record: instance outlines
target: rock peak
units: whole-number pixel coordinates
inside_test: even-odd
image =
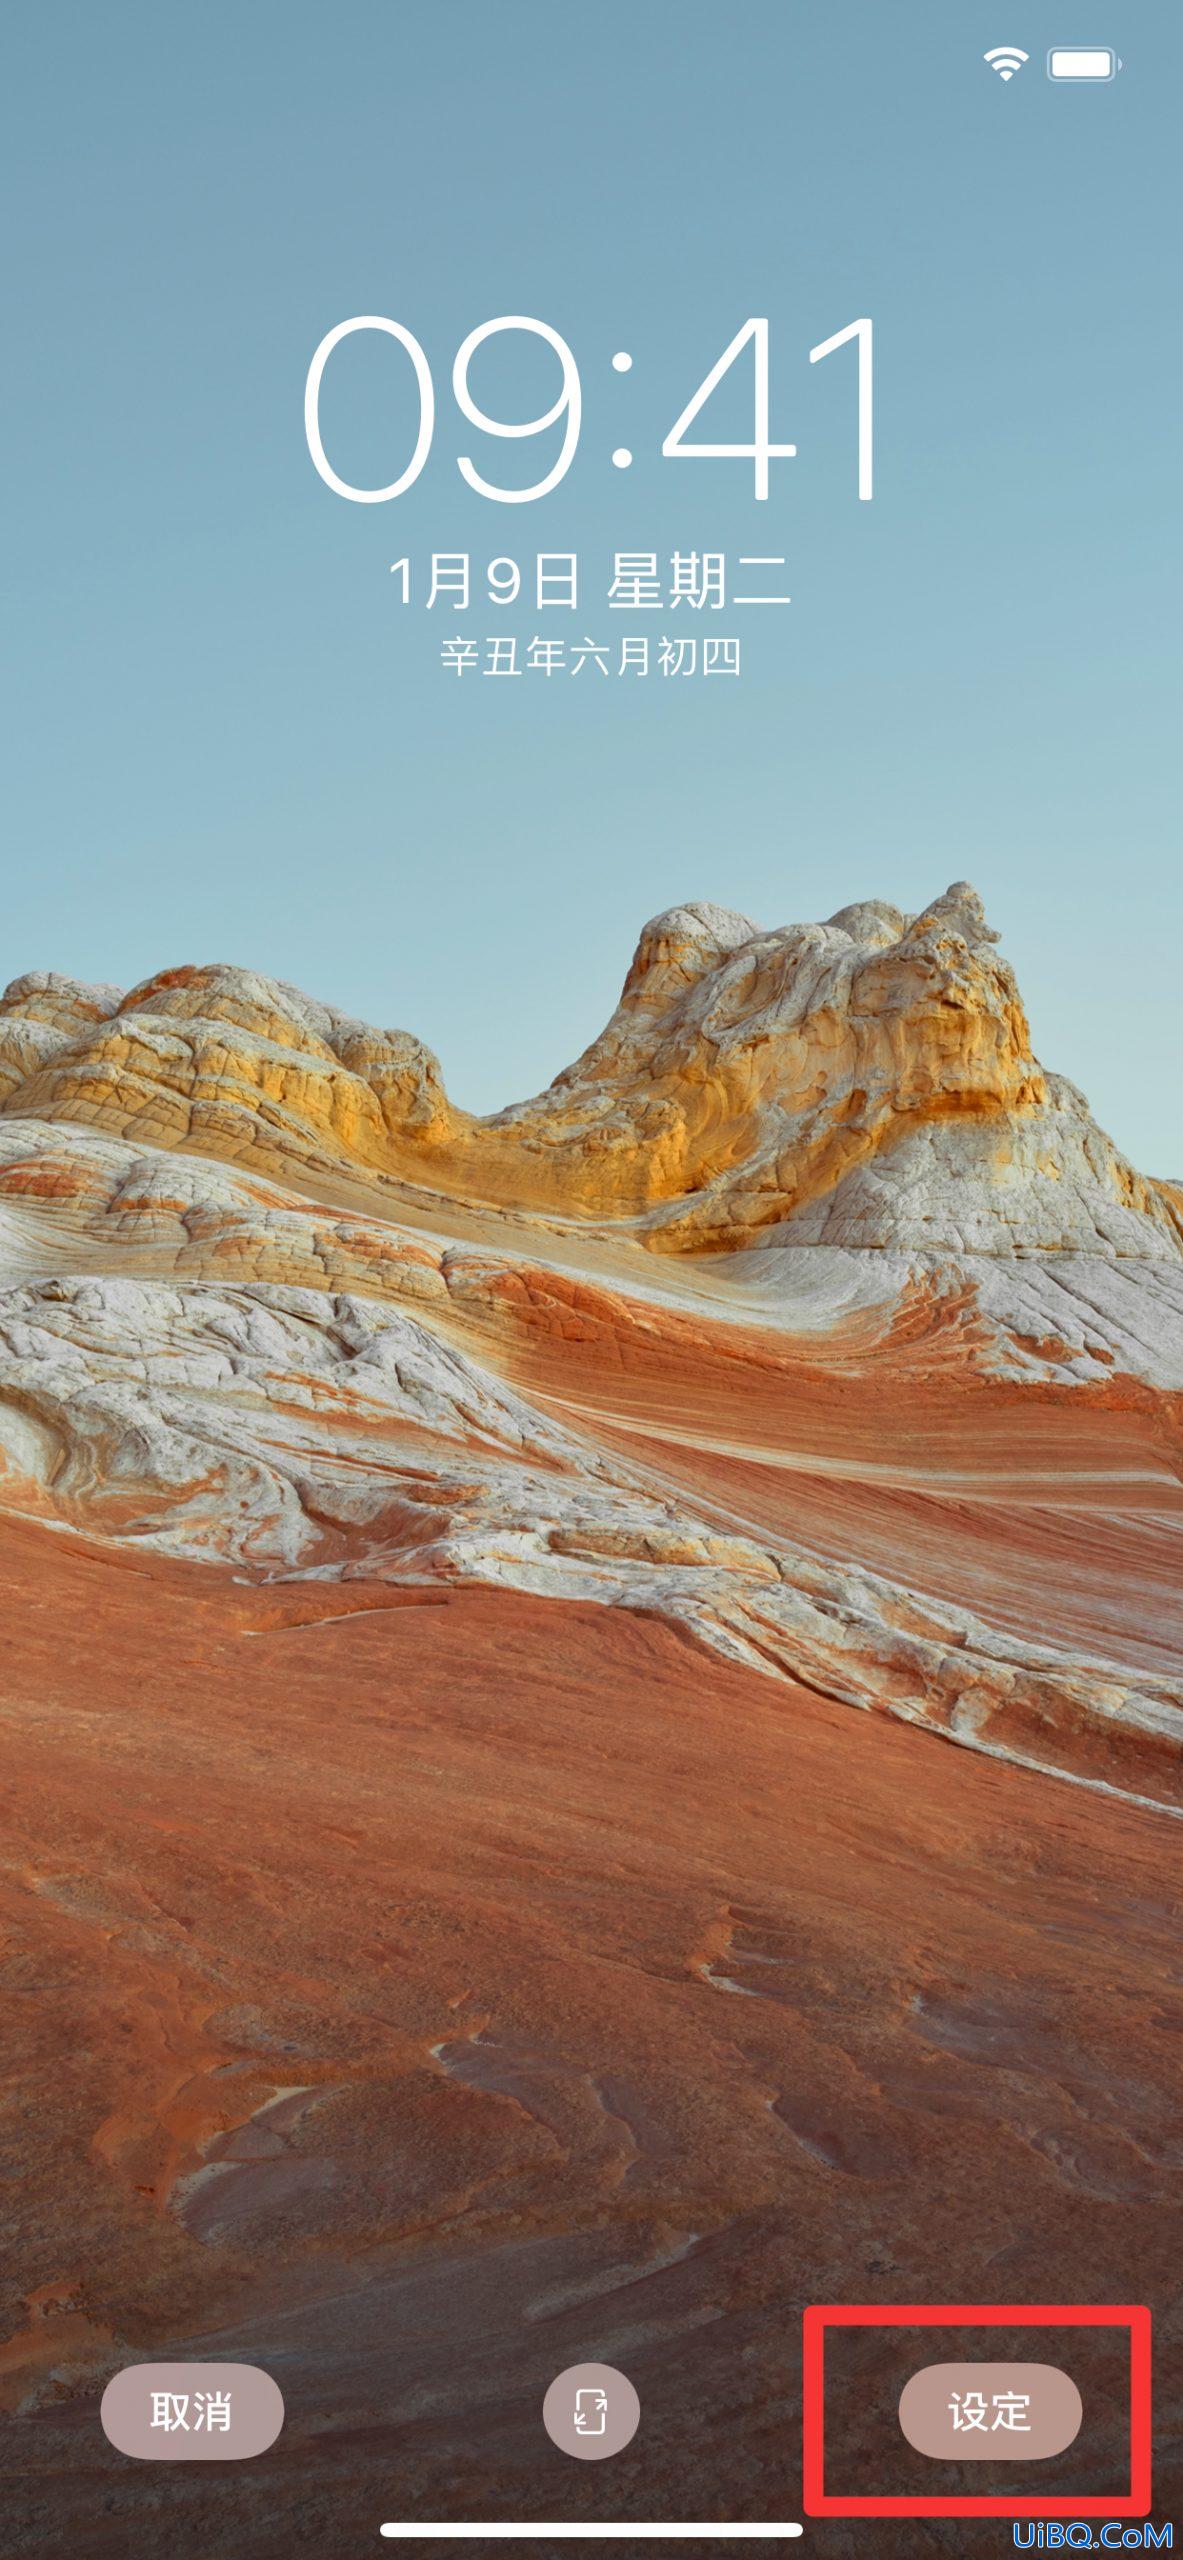
[[[688,984],[759,933],[759,928],[749,917],[709,901],[693,901],[674,906],[649,921],[642,930],[624,986],[625,1000],[644,991],[647,997],[660,989],[663,994],[676,984]]]

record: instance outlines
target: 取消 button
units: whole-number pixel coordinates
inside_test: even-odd
[[[107,2438],[120,2453],[149,2461],[232,2461],[252,2458],[266,2451],[276,2440],[285,2421],[281,2390],[267,2372],[246,2363],[154,2362],[129,2366],[113,2377],[103,2394],[99,2416]]]

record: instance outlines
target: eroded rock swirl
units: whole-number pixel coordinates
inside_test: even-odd
[[[646,927],[608,1029],[542,1096],[481,1121],[452,1109],[435,1060],[407,1033],[371,1030],[284,986],[226,966],[170,970],[127,995],[46,975],[17,979],[0,1009],[1,1429],[4,1503],[93,1536],[275,1578],[498,1585],[664,1615],[733,1660],[938,1729],[957,1741],[1153,1801],[1178,1802],[1183,1708],[1178,1652],[1179,1398],[1183,1383],[1183,1212],[1174,1189],[1136,1174],[1097,1128],[1080,1093],[1034,1060],[1020,996],[972,889],[957,883],[916,919],[872,900],[816,925],[769,932],[710,904],[677,908]]]

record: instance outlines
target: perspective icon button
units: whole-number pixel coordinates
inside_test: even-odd
[[[580,2460],[600,2460],[621,2452],[632,2440],[640,2421],[640,2399],[630,2379],[614,2367],[588,2362],[565,2369],[550,2384],[543,2402],[543,2423],[552,2442],[563,2452]]]

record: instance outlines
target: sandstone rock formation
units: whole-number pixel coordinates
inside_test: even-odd
[[[1149,2291],[1177,2147],[1177,2099],[1154,2023],[1170,2014],[1168,1909],[1183,1793],[1183,1216],[1179,1188],[1138,1175],[1097,1128],[1079,1091],[1035,1061],[1019,993],[972,890],[959,883],[914,919],[876,900],[773,933],[714,905],[679,906],[645,928],[611,1023],[544,1094],[478,1121],[449,1104],[436,1060],[405,1031],[374,1031],[278,982],[225,966],[170,969],[129,993],[36,973],[0,1000],[0,1541],[13,1802],[0,1899],[35,1998],[22,2021],[14,2167],[30,2198],[0,2352],[0,2400],[33,2427],[13,2551],[63,2548],[61,2479],[77,2477],[71,2539],[116,2560],[139,2510],[78,2414],[111,2365],[151,2352],[273,2352],[300,2385],[296,2474],[260,2469],[257,2506],[228,2509],[204,2479],[175,2484],[169,2550],[269,2556],[278,2515],[343,2560],[381,2513],[395,2409],[404,2495],[432,2514],[553,2514],[529,2415],[550,2371],[585,2354],[635,2367],[658,2431],[613,2484],[620,2513],[793,2513],[784,2413],[795,2391],[786,2304],[930,2292],[934,2245],[947,2295],[1075,2298]],[[687,2432],[681,2377],[729,2417],[726,2444]],[[24,2136],[52,2085],[62,2148]]]

